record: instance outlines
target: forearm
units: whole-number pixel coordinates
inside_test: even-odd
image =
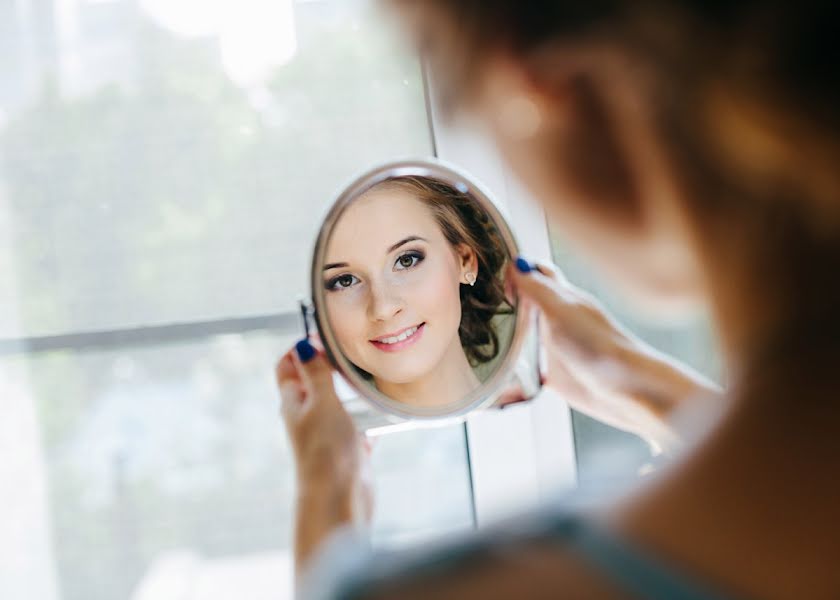
[[[294,545],[295,566],[298,573],[302,571],[316,552],[319,546],[338,528],[354,523],[354,499],[351,491],[338,489],[334,486],[318,485],[303,485],[297,494]]]
[[[677,410],[687,402],[718,401],[722,395],[721,387],[689,367],[637,340],[632,340],[621,349],[622,361],[627,367],[627,375],[621,379],[620,393],[625,395],[641,409],[633,432],[666,448],[679,444],[680,437],[671,424],[671,418]]]

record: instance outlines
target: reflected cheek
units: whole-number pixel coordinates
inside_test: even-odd
[[[460,319],[460,305],[458,273],[447,265],[437,264],[429,264],[425,270],[410,275],[411,280],[406,286],[408,305],[417,319],[428,322],[431,326],[426,332],[436,336],[443,332],[449,332],[454,325],[456,332]]]
[[[343,353],[347,354],[349,359],[353,362],[359,361],[359,344],[366,341],[367,325],[365,315],[365,307],[359,295],[352,292],[327,293],[326,305],[329,323],[338,344]]]

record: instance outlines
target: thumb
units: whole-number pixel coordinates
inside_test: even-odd
[[[538,306],[548,319],[553,320],[560,317],[564,302],[561,280],[559,282],[557,273],[543,266],[538,267],[529,263],[520,257],[514,265],[510,266],[508,270],[508,276],[514,285],[519,294],[528,299]]]
[[[288,351],[280,360],[277,364],[275,370],[276,380],[281,398],[280,413],[288,423],[300,409],[303,403],[304,395],[297,367],[292,356],[292,352]]]
[[[335,393],[332,376],[332,368],[323,352],[320,352],[305,338],[295,344],[295,361],[298,366],[298,371],[307,396],[317,395],[321,396],[326,391],[331,392],[327,395],[334,397]]]

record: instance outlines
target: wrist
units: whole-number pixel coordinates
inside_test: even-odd
[[[306,506],[333,507],[337,510],[344,510],[347,506],[352,506],[353,486],[348,483],[341,482],[331,479],[312,478],[298,481],[296,497],[299,506]]]
[[[628,431],[660,446],[670,448],[676,444],[677,436],[669,422],[670,417],[686,398],[690,395],[688,382],[672,363],[638,340],[629,338],[616,345],[616,361],[623,367],[619,370],[622,374],[618,379],[614,391],[617,396],[624,398],[626,407],[636,407],[628,411]]]
[[[296,570],[303,570],[322,543],[337,530],[348,525],[354,524],[354,516],[352,495],[334,487],[309,485],[298,489],[296,501],[295,554]]]
[[[721,388],[698,373],[638,340],[628,339],[620,351],[622,364],[627,367],[627,376],[622,378],[621,393],[640,409],[634,433],[665,448],[671,448],[679,444],[679,435],[670,423],[671,418],[684,403],[703,398],[716,398],[721,396]]]
[[[618,392],[623,395],[634,398],[643,408],[656,418],[665,419],[684,401],[696,393],[698,385],[670,359],[659,353],[639,340],[629,339],[617,345],[616,353],[618,362],[622,365],[624,374],[620,379]]]
[[[339,447],[317,444],[296,452],[296,469],[298,489],[303,491],[324,492],[351,488],[360,467],[356,447]]]

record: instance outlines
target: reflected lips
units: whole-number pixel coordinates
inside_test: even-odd
[[[419,325],[408,327],[393,333],[369,340],[372,345],[385,352],[397,352],[406,348],[417,342],[421,337],[425,327],[425,322]],[[398,338],[405,336],[402,340]]]

